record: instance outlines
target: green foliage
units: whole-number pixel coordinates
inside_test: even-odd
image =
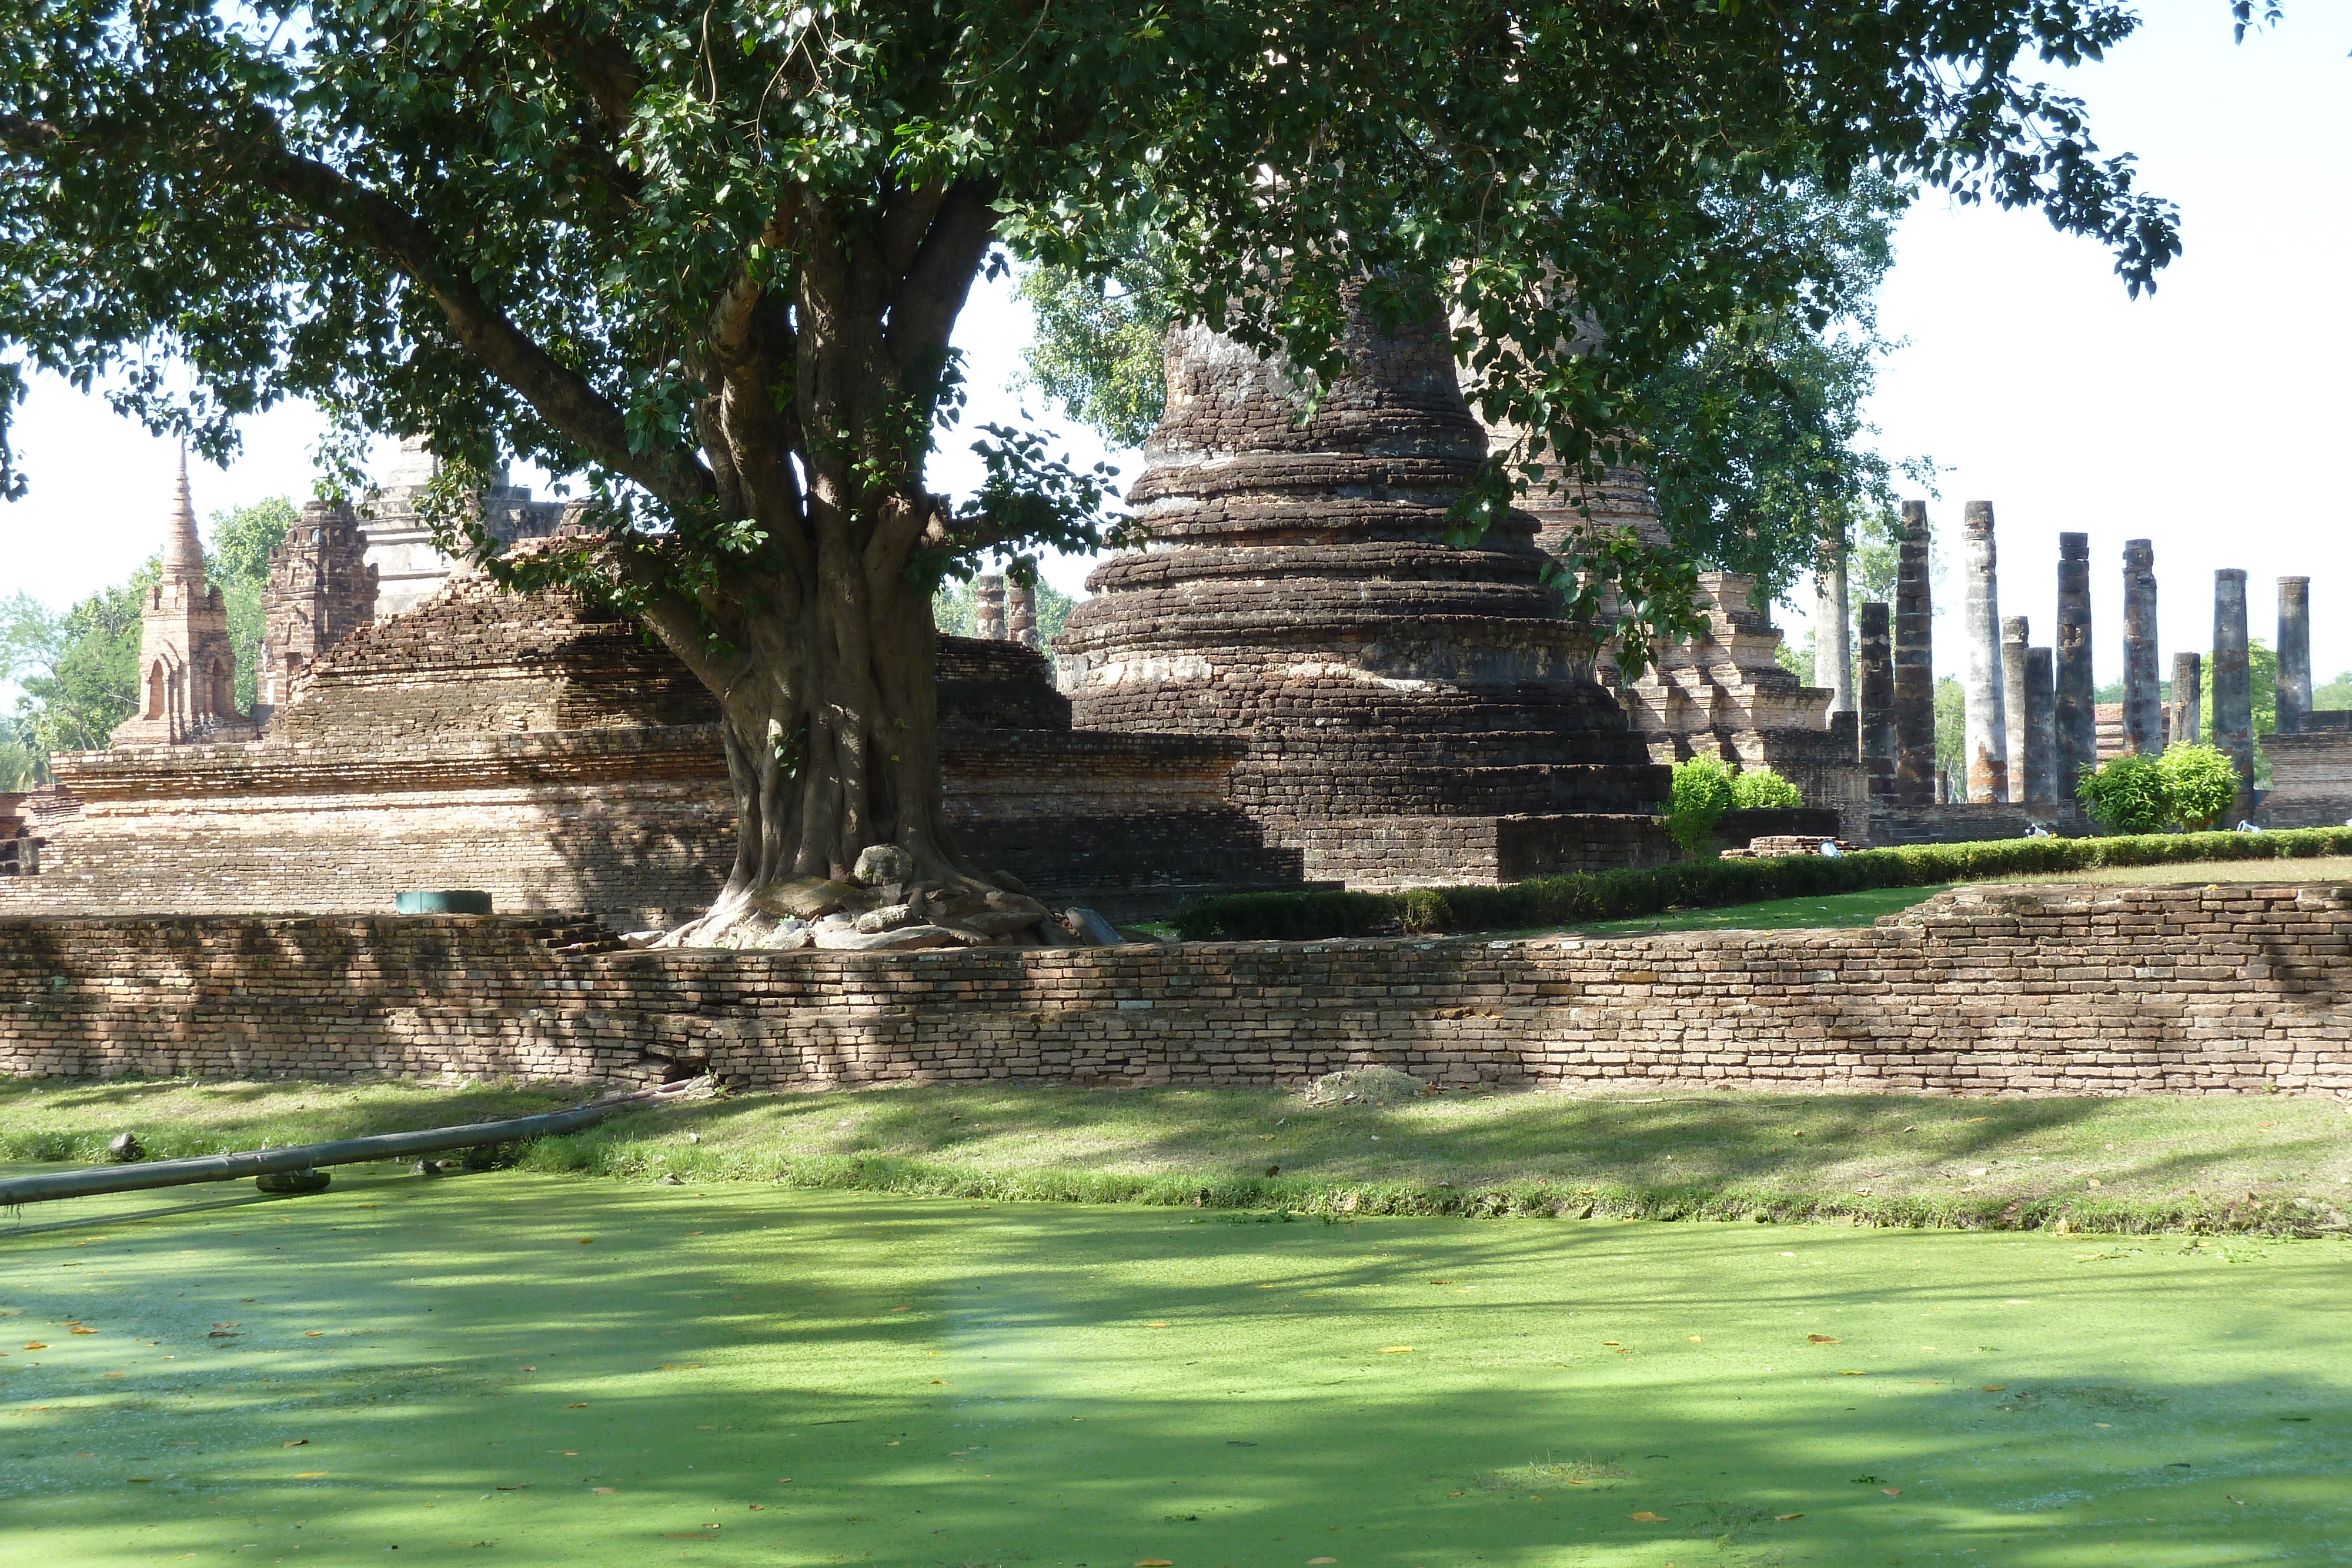
[[[211,516],[207,570],[209,580],[222,590],[236,660],[236,702],[240,711],[250,711],[256,696],[261,641],[264,633],[263,607],[270,552],[282,544],[299,510],[290,499],[272,497],[246,507],[218,511]]]
[[[1937,766],[1940,775],[1966,780],[1966,713],[1965,694],[1958,679],[1940,676],[1934,685],[1934,710]]]
[[[1032,308],[1036,336],[1025,355],[1026,380],[1042,392],[1061,402],[1070,414],[1118,447],[1139,447],[1163,416],[1166,395],[1162,354],[1164,336],[1181,310],[1158,251],[1140,230],[1128,241],[1126,257],[1110,276],[1089,277],[1065,267],[1023,268],[1015,292]]]
[[[2347,671],[2315,687],[2313,695],[2314,710],[2341,711],[2352,708],[2352,671]]]
[[[37,789],[48,781],[46,755],[31,738],[28,727],[22,715],[0,719],[0,793]]]
[[[1895,471],[1865,440],[1876,432],[1860,415],[1889,343],[1877,334],[1874,294],[1892,259],[1891,226],[1909,201],[1909,190],[1873,175],[1836,196],[1806,181],[1747,202],[1761,244],[1787,255],[1804,276],[1844,303],[1837,321],[1822,326],[1794,300],[1738,309],[1627,397],[1624,425],[1650,477],[1662,518],[1679,549],[1700,563],[1757,576],[1768,599],[1785,591],[1827,533],[1866,538],[1893,526]],[[1121,258],[1102,277],[1054,267],[1024,269],[1018,292],[1032,307],[1037,331],[1026,357],[1028,380],[1117,445],[1140,445],[1165,410],[1161,340],[1183,311],[1165,235],[1139,228],[1126,237]],[[1933,466],[1916,459],[1902,466],[1916,475]]]
[[[2071,872],[2102,867],[2336,856],[2352,852],[2352,827],[2251,833],[2218,832],[2073,839],[2023,839],[1865,851],[1833,858],[1810,855],[1762,860],[1692,860],[1660,868],[1541,878],[1503,886],[1446,887],[1422,904],[1418,921],[1442,906],[1456,932],[1529,929],[1637,918],[1679,908],[1717,907],[1774,899]],[[1181,911],[1174,924],[1182,940],[1318,939],[1394,932],[1403,917],[1405,894],[1360,893],[1259,893],[1206,898]]]
[[[1732,779],[1732,806],[1736,810],[1800,809],[1804,803],[1802,793],[1797,785],[1769,768],[1743,769]]]
[[[2113,833],[2151,834],[2174,824],[2192,831],[2209,827],[2229,813],[2237,797],[2240,778],[2227,754],[2213,746],[2182,744],[2170,747],[2159,758],[2128,755],[2114,758],[2079,779],[2078,797],[2088,814]]]
[[[1685,854],[1695,857],[1713,855],[1713,831],[1726,811],[1733,808],[1735,798],[1734,773],[1728,765],[1714,758],[1694,758],[1676,764],[1672,770],[1670,808],[1664,818],[1668,831]]]
[[[2078,777],[2077,796],[2085,812],[2110,832],[2120,834],[2158,833],[2178,818],[2170,806],[2164,771],[2158,758],[2126,753]]]
[[[2169,747],[2158,761],[2168,820],[2193,830],[2210,826],[2226,816],[2236,800],[2241,781],[2233,763],[2224,752],[2210,745],[2181,745]]]
[[[42,754],[104,747],[116,726],[138,709],[142,605],[158,576],[159,563],[152,558],[127,582],[87,597],[59,616],[20,593],[0,608],[8,626],[9,674],[22,688],[18,715],[20,738]]]

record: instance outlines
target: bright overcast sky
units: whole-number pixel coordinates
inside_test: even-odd
[[[1934,194],[1905,219],[1882,305],[1885,329],[1909,343],[1885,367],[1872,412],[1889,455],[1926,453],[1948,466],[1931,515],[1953,542],[1963,502],[1988,497],[1997,504],[2003,613],[2029,615],[2039,643],[2054,626],[2056,533],[2091,533],[2098,680],[2120,676],[2121,544],[2139,536],[2155,540],[2165,656],[2209,645],[2213,570],[2247,570],[2255,637],[2273,642],[2273,580],[2290,572],[2312,577],[2314,660],[2322,679],[2352,666],[2352,538],[2341,462],[2351,421],[2352,316],[2343,268],[2352,250],[2352,193],[2343,163],[2352,131],[2352,6],[2293,0],[2284,25],[2231,47],[2226,0],[2147,0],[2149,25],[2106,60],[2063,82],[2086,100],[2102,146],[2138,153],[2144,186],[2180,204],[2187,246],[2153,297],[2130,300],[2096,245],[2055,235],[2039,215],[1957,207]],[[158,545],[173,452],[61,382],[37,384],[15,434],[34,487],[27,500],[0,507],[0,597],[22,588],[58,606],[123,577]],[[250,423],[244,455],[227,473],[200,465],[192,476],[199,515],[274,495],[307,495],[315,416],[289,408]],[[1021,400],[1009,392],[1029,329],[1024,313],[1001,285],[977,294],[958,339],[971,355],[971,423],[1021,420]],[[934,463],[933,484],[961,489],[976,478],[976,463],[952,451]],[[1939,608],[1938,668],[1958,671],[1957,622]],[[1091,462],[1099,446],[1062,421],[1073,455]],[[1048,575],[1075,591],[1087,563],[1065,560]],[[1139,457],[1108,455],[1131,479]]]

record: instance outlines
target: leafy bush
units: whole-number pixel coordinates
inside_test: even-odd
[[[1737,810],[1798,809],[1804,805],[1802,794],[1796,785],[1769,768],[1740,771],[1732,780],[1732,807]]]
[[[1669,833],[1685,854],[1694,857],[1710,856],[1714,852],[1713,832],[1725,812],[1732,808],[1735,797],[1735,777],[1729,766],[1716,758],[1696,758],[1676,764],[1672,770],[1671,805],[1664,820]]]
[[[2114,834],[2158,833],[2177,818],[2168,804],[2167,782],[2158,759],[2128,752],[2079,776],[2077,796],[2086,813]]]
[[[2170,747],[2158,761],[2167,802],[2168,820],[2192,831],[2211,826],[2228,812],[2237,799],[2241,779],[2230,756],[2212,745],[2198,744]]]
[[[1919,886],[2116,866],[2352,854],[2352,827],[2251,834],[2209,832],[2076,839],[2022,839],[1866,851],[1834,858],[1810,855],[1751,861],[1693,860],[1658,868],[1541,878],[1509,885],[1418,889],[1403,894],[1302,892],[1221,895],[1189,905],[1175,919],[1182,940],[1312,939],[1409,932],[1512,930],[1635,918],[1675,908],[1716,907],[1768,900],[1893,887]]]

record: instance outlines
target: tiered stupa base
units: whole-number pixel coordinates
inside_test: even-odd
[[[1308,878],[1373,887],[1516,880],[1532,874],[1658,862],[1673,852],[1656,819],[1667,781],[1593,672],[1591,632],[1563,620],[1528,517],[1515,516],[1470,549],[1447,544],[1448,508],[1484,455],[1485,436],[1460,397],[1451,364],[1433,334],[1378,335],[1360,326],[1349,346],[1354,373],[1330,389],[1309,423],[1282,366],[1202,329],[1171,336],[1168,415],[1147,449],[1148,466],[1130,494],[1151,548],[1105,562],[1055,646],[1078,724],[1088,729],[1176,730],[1245,742],[1233,796],[1275,842],[1301,852]]]

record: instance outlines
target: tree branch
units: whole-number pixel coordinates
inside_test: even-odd
[[[434,298],[463,349],[530,404],[540,417],[604,465],[681,511],[690,511],[716,493],[715,479],[689,455],[674,451],[667,455],[635,451],[624,413],[579,373],[547,352],[484,297],[472,277],[449,265],[430,228],[401,206],[324,163],[289,152],[274,137],[213,128],[199,135],[185,154],[226,177],[240,178],[274,193],[384,256]],[[71,127],[15,116],[0,116],[0,148],[34,157],[102,157],[113,162],[155,141],[150,127],[108,122]]]
[[[998,192],[998,183],[992,181],[960,181],[950,189],[892,299],[886,345],[903,384],[906,376],[927,369],[948,347],[950,336],[994,235],[997,216],[991,205]]]

